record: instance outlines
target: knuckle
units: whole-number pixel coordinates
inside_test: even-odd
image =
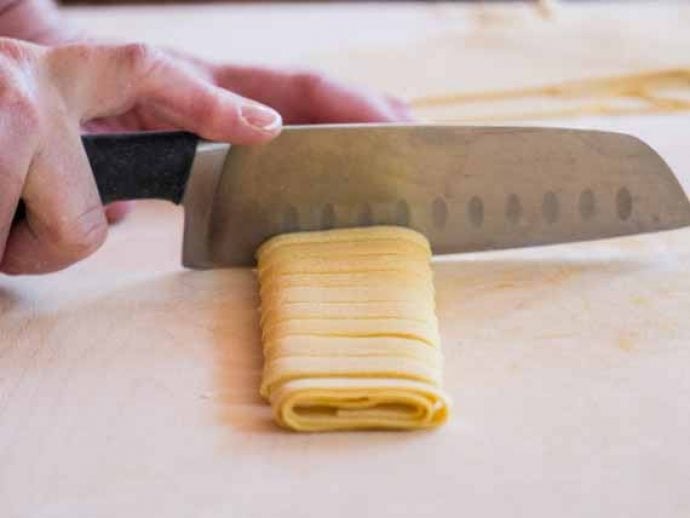
[[[49,62],[58,66],[64,66],[65,63],[74,63],[76,62],[88,67],[92,66],[94,61],[99,55],[99,46],[83,43],[70,43],[48,48],[46,54]]]
[[[5,119],[12,122],[13,130],[20,134],[33,133],[39,125],[41,118],[38,104],[28,88],[20,84],[21,82],[17,78],[13,78],[10,74],[4,74],[0,72],[0,110],[7,119]],[[23,127],[26,131],[20,131]]]
[[[312,70],[303,70],[296,73],[295,79],[303,95],[312,96],[314,95],[322,89],[327,80],[323,74]]]
[[[220,117],[221,109],[221,102],[218,95],[212,92],[207,95],[200,95],[195,98],[192,108],[194,117],[199,121],[203,121],[211,124],[220,123],[223,119],[227,119],[227,116]],[[240,111],[238,106],[236,111]]]
[[[144,43],[131,43],[120,46],[118,50],[120,59],[127,69],[131,71],[135,76],[140,77],[146,76],[156,65],[160,59],[160,52],[156,48]]]
[[[0,37],[0,55],[6,61],[18,63],[29,61],[32,53],[28,44],[15,39]]]
[[[85,257],[97,249],[105,240],[107,233],[107,224],[101,204],[90,207],[74,219],[62,219],[54,223],[50,229],[50,238],[53,244],[72,259],[79,259]]]
[[[0,111],[5,121],[10,121],[13,126],[19,124],[34,129],[38,124],[40,117],[32,75],[28,68],[15,60],[11,61],[0,59]],[[0,37],[0,57],[6,58],[8,49],[21,47],[11,42],[3,41]],[[12,52],[22,52],[18,50]]]

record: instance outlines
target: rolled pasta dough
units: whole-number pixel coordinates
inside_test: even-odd
[[[277,424],[298,431],[320,431],[354,429],[414,429],[435,427],[446,421],[449,411],[449,400],[440,387],[443,361],[436,317],[428,240],[418,232],[399,227],[371,227],[288,234],[274,237],[261,246],[257,253],[261,301],[261,322],[265,364],[260,394],[270,402]]]

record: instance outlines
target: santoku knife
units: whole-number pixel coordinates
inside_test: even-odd
[[[427,235],[436,254],[518,247],[585,240],[671,229],[690,225],[690,202],[670,169],[655,151],[635,137],[617,133],[568,129],[410,125],[287,126],[279,137],[265,145],[239,146],[202,141],[193,135],[179,132],[84,136],[83,141],[104,203],[126,199],[161,198],[185,205],[183,264],[195,268],[253,265],[256,247],[272,235],[287,232],[380,224],[406,225]]]

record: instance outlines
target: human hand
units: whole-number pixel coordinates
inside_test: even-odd
[[[61,269],[88,255],[100,246],[107,232],[106,220],[115,221],[126,213],[127,205],[119,202],[103,209],[80,140],[80,128],[95,131],[123,131],[179,128],[197,133],[204,138],[242,144],[258,143],[273,138],[281,128],[281,117],[273,110],[246,97],[252,97],[276,108],[292,123],[401,121],[410,119],[404,104],[394,99],[341,84],[312,72],[295,72],[211,64],[175,53],[162,51],[138,44],[116,45],[81,43],[47,48],[0,38],[0,111],[7,114],[0,123],[0,141],[6,149],[16,149],[14,155],[0,158],[0,185],[10,186],[0,190],[0,270],[9,273],[40,273]],[[11,228],[12,215],[20,196],[27,206],[27,219]]]
[[[0,37],[0,148],[3,152],[0,156],[0,271],[7,273],[39,273],[59,270],[92,253],[104,241],[107,231],[106,218],[80,137],[82,123],[117,116],[134,121],[141,128],[160,126],[182,128],[209,139],[248,145],[269,140],[279,133],[282,122],[279,114],[272,109],[216,86],[167,54],[141,45],[114,45],[78,44],[48,48]],[[26,218],[12,227],[13,216],[20,198],[26,203]]]

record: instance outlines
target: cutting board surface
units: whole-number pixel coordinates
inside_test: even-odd
[[[90,516],[139,516],[155,510],[169,516],[275,516],[278,511],[293,516],[344,516],[388,512],[395,516],[449,516],[466,509],[500,513],[514,508],[567,515],[566,505],[593,516],[613,510],[627,516],[682,516],[690,503],[687,493],[690,381],[690,230],[600,242],[442,259],[434,265],[446,368],[446,387],[455,402],[454,418],[443,430],[431,433],[363,433],[296,436],[273,427],[268,407],[257,397],[261,364],[257,327],[255,278],[250,270],[185,271],[178,265],[182,212],[164,203],[142,203],[129,220],[113,229],[106,246],[91,259],[60,274],[35,278],[2,278],[0,287],[0,497],[12,516],[25,516],[23,509],[37,509],[37,516],[60,516],[75,508]],[[682,148],[672,145],[672,135],[654,137],[679,171],[690,166]]]
[[[163,203],[143,202],[125,222],[113,228],[106,244],[94,257],[59,274],[30,278],[0,277],[0,511],[4,518],[76,516],[257,517],[450,516],[573,516],[680,517],[690,515],[690,411],[690,228],[658,235],[439,259],[434,264],[446,368],[445,385],[455,403],[454,416],[447,426],[433,433],[351,433],[299,435],[278,430],[272,423],[269,408],[257,397],[262,361],[257,332],[255,275],[249,270],[185,271],[179,264],[182,210]],[[654,145],[678,174],[687,191],[690,186],[689,116],[580,120],[579,125],[632,132]]]

